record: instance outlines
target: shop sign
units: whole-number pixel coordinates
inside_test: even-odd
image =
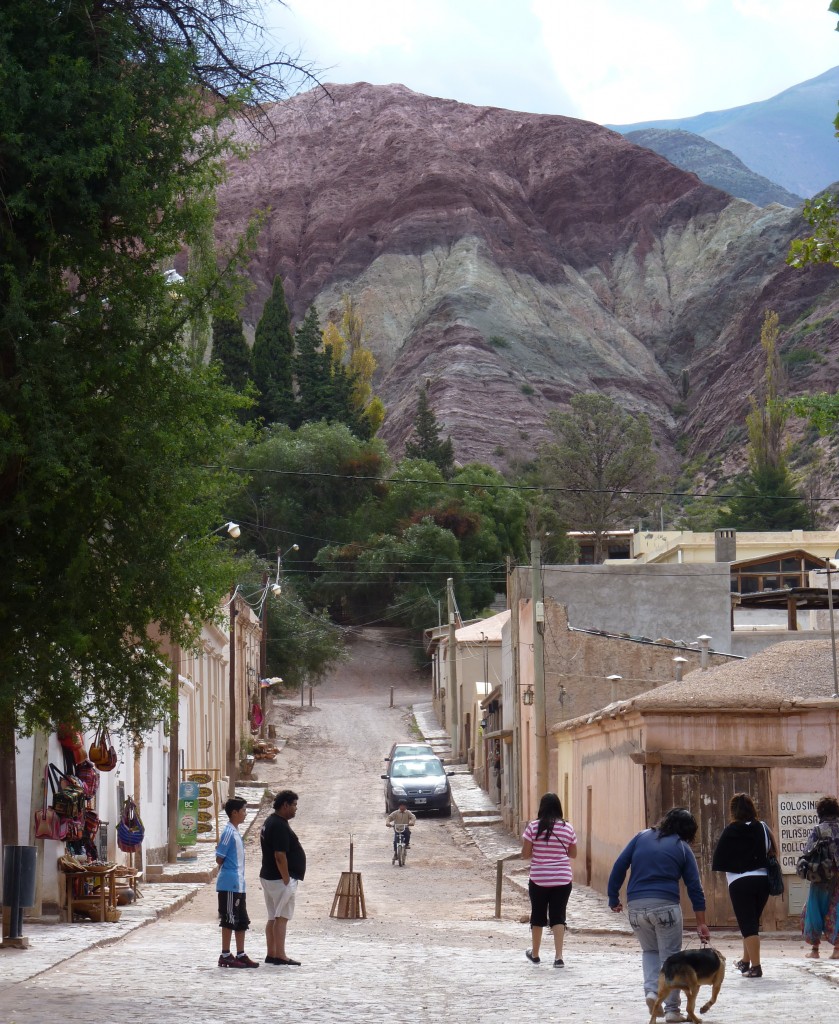
[[[783,874],[795,874],[795,868],[804,846],[818,820],[816,805],[824,794],[820,793],[783,793],[778,795],[777,837],[779,849],[779,859]]]
[[[177,843],[181,846],[188,846],[195,845],[197,841],[199,801],[199,786],[197,782],[184,781],[179,783],[179,794],[177,814]]]

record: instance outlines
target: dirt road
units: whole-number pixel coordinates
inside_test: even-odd
[[[447,820],[430,813],[419,817],[405,869],[391,864],[392,831],[385,827],[384,759],[393,741],[413,739],[411,704],[428,699],[428,676],[415,667],[412,648],[400,640],[374,638],[357,642],[353,659],[316,690],[314,706],[300,706],[299,696],[277,701],[272,713],[278,736],[286,741],[276,765],[259,765],[258,775],[274,790],[290,788],[299,794],[299,809],[293,825],[307,853],[307,876],[299,891],[296,914],[307,930],[335,929],[328,916],[341,872],[348,870],[350,835],[354,845],[354,870],[361,871],[368,917],[362,928],[377,937],[403,933],[407,922],[413,929],[430,929],[440,938],[450,929],[460,934],[465,921],[484,921],[481,933],[491,932],[495,893],[495,870],[478,855],[455,814]],[[254,906],[253,919],[263,920],[259,882],[258,824],[251,831],[247,847],[249,900]],[[204,894],[185,913],[196,920],[211,920],[212,911]],[[517,921],[526,909],[522,898],[508,893],[504,913]],[[394,707],[390,707],[391,686],[394,690]]]

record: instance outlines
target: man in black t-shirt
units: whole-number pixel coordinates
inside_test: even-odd
[[[284,948],[288,922],[293,916],[297,885],[305,877],[306,859],[301,843],[289,825],[289,820],[297,814],[298,795],[290,790],[283,790],[274,798],[274,811],[266,820],[260,834],[262,857],[260,880],[268,913],[266,928],[267,953],[265,964],[299,966],[300,962],[288,957]]]

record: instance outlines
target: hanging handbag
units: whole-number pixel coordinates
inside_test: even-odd
[[[82,762],[87,758],[87,752],[82,733],[76,728],[65,723],[62,723],[57,726],[56,731],[57,737],[61,746],[70,753],[75,764]]]
[[[99,788],[100,777],[98,770],[91,760],[86,759],[75,766],[74,773],[81,783],[87,800],[92,800]]]
[[[83,813],[87,799],[81,781],[75,777],[67,775],[53,764],[49,764],[47,770],[49,783],[53,794],[52,805],[56,812],[65,818],[72,819],[80,818]]]
[[[96,812],[91,809],[85,809],[83,820],[84,830],[91,841],[96,838],[100,825],[100,819]]]
[[[775,854],[775,847],[774,838],[769,831],[764,821],[760,823],[763,825],[766,838],[767,850],[767,875],[769,886],[769,894],[772,896],[781,896],[784,892],[784,881],[780,865]]]
[[[48,839],[56,841],[64,841],[67,834],[67,819],[60,816],[52,806],[48,806],[48,785],[49,775],[47,767],[44,775],[42,808],[35,812],[35,839]]]
[[[111,771],[116,767],[118,759],[117,753],[113,745],[108,728],[104,726],[100,726],[90,747],[89,754],[89,760],[101,771]]]
[[[144,837],[144,827],[134,802],[130,797],[125,800],[120,821],[117,830],[117,845],[122,852],[133,853],[142,844]]]

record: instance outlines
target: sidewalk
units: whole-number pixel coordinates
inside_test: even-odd
[[[141,897],[133,903],[119,908],[121,916],[119,922],[46,922],[24,920],[23,933],[30,941],[29,949],[0,948],[0,962],[3,986],[29,980],[87,949],[113,944],[136,930],[176,911],[195,896],[217,873],[214,843],[200,843],[195,847],[196,857],[173,864],[150,866],[162,869],[140,886]],[[264,790],[259,787],[239,787],[236,794],[248,800],[248,813],[241,832],[244,838],[256,819]]]

